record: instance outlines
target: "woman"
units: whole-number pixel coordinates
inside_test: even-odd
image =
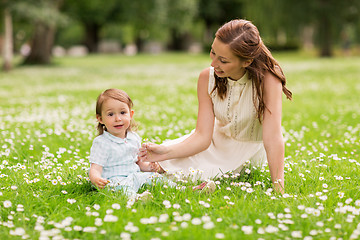
[[[284,143],[281,130],[282,92],[291,100],[292,94],[285,86],[286,80],[281,68],[262,41],[257,28],[250,21],[242,20],[232,20],[217,30],[210,54],[212,60],[211,67],[203,70],[200,74],[197,87],[199,105],[196,129],[189,135],[162,145],[150,143],[144,144],[139,153],[139,161],[159,162],[161,168],[170,173],[178,171],[189,173],[189,168],[201,170],[203,179],[219,176],[228,171],[239,171],[248,160],[253,165],[258,165],[267,159],[273,184],[276,191],[283,192],[284,184]]]

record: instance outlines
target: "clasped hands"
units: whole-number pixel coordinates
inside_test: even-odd
[[[167,147],[163,145],[154,144],[156,143],[146,142],[148,143],[143,143],[140,149],[139,150],[138,156],[138,160],[142,162],[157,162],[166,160],[166,154],[169,152],[168,147]]]

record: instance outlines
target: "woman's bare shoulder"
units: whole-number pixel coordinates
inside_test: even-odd
[[[276,94],[279,93],[281,94],[282,90],[282,84],[280,79],[276,76],[270,72],[266,72],[264,78],[264,90],[267,94],[276,93]]]
[[[210,73],[210,67],[204,69],[200,72],[199,77],[199,82],[208,82]]]

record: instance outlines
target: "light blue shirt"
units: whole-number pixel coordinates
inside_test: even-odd
[[[124,139],[114,136],[106,131],[101,135],[97,136],[94,140],[92,146],[90,150],[90,157],[89,159],[90,163],[94,163],[99,165],[103,167],[102,178],[109,179],[116,177],[126,177],[133,173],[140,172],[140,167],[136,164],[138,151],[141,145],[141,139],[136,133],[132,132],[127,132],[127,135]]]

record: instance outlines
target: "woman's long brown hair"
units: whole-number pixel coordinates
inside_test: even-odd
[[[281,68],[261,39],[258,29],[249,21],[240,19],[236,19],[229,22],[220,27],[216,33],[216,38],[222,42],[229,45],[234,54],[239,57],[243,61],[248,60],[252,60],[251,64],[246,69],[248,73],[248,77],[252,80],[253,89],[255,89],[256,95],[254,95],[254,104],[257,112],[257,116],[260,122],[266,107],[263,98],[264,88],[264,76],[266,72],[270,72],[276,76],[282,83],[282,89],[287,98],[291,100],[292,98],[292,94],[290,90],[286,88],[286,79]],[[215,85],[213,91],[217,90],[218,95],[223,99],[226,95],[227,89],[227,78],[221,78],[215,75]]]

